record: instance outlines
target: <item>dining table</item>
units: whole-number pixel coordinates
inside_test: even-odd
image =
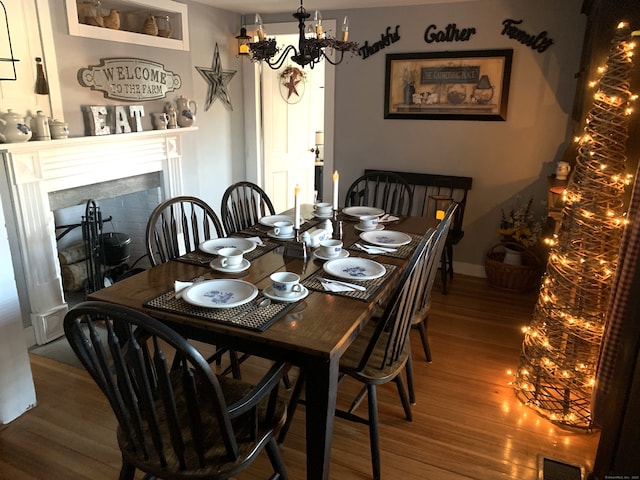
[[[277,361],[285,361],[304,370],[306,374],[306,470],[308,479],[328,479],[339,373],[339,360],[372,315],[376,307],[390,292],[420,239],[438,221],[422,217],[390,217],[392,221],[381,223],[380,232],[404,232],[412,241],[390,252],[370,254],[356,247],[355,242],[363,243],[357,216],[348,215],[343,211],[334,215],[336,227],[340,221],[344,253],[341,257],[370,259],[384,266],[385,275],[375,280],[351,282],[366,286],[366,291],[356,290],[341,292],[326,291],[319,280],[329,276],[323,269],[324,260],[316,256],[310,247],[300,248],[304,242],[274,237],[267,221],[233,235],[233,237],[259,237],[261,245],[244,256],[250,260],[250,267],[238,273],[228,273],[212,268],[212,257],[199,250],[150,268],[88,295],[88,299],[122,305],[148,314],[164,322],[189,339]],[[252,317],[244,311],[238,315],[219,314],[221,310],[190,305],[175,293],[174,285],[176,281],[190,282],[205,279],[240,279],[253,285],[262,293],[271,285],[270,275],[278,271],[289,271],[298,274],[308,293],[297,302],[273,302],[265,309],[259,302],[261,294],[251,302],[256,311],[273,308],[270,319],[242,324],[238,319]],[[323,226],[327,220],[314,216],[313,205],[303,204],[300,208],[301,220],[300,231],[312,233]],[[281,214],[292,216],[293,209]]]

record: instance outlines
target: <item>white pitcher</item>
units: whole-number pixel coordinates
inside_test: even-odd
[[[177,107],[177,122],[180,127],[188,127],[192,126],[195,120],[195,115],[197,112],[197,105],[195,101],[186,98],[180,95],[176,101]]]
[[[14,112],[9,108],[6,113],[0,115],[0,142],[5,143],[9,143],[26,142],[32,138],[32,131],[25,122],[24,116]]]

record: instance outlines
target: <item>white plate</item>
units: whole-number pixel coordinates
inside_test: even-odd
[[[331,260],[345,258],[349,257],[349,252],[343,248],[338,256],[328,257],[322,255],[317,249],[313,251],[313,257],[322,260]]]
[[[332,218],[333,214],[331,213],[326,214],[322,214],[316,213],[314,211],[313,215],[315,218],[324,219],[328,219]]]
[[[244,252],[245,254],[255,249],[257,245],[255,242],[244,238],[230,237],[226,238],[220,238],[208,240],[202,243],[199,247],[203,252],[217,255],[219,250],[226,247],[238,248]]]
[[[274,222],[286,221],[294,223],[294,217],[286,215],[272,215],[268,216],[260,217],[259,223],[264,226],[270,227],[274,227]],[[302,224],[302,218],[301,221]]]
[[[396,247],[408,244],[411,242],[412,238],[405,233],[391,230],[385,230],[384,232],[372,231],[360,233],[360,238],[374,245],[392,247]]]
[[[369,259],[356,257],[352,257],[344,259],[330,260],[323,265],[323,270],[329,274],[339,278],[351,280],[369,280],[381,277],[385,274],[386,270],[384,266],[379,263]]]
[[[295,233],[292,232],[291,234],[284,236],[278,236],[273,233],[273,231],[269,231],[268,230],[267,235],[272,238],[285,240],[288,239],[292,239],[295,237]]]
[[[245,304],[255,298],[258,293],[258,289],[252,284],[245,281],[233,279],[215,279],[195,283],[184,291],[182,298],[187,302],[193,305],[212,308],[230,308]]]
[[[287,296],[278,296],[271,286],[268,286],[263,289],[264,296],[273,300],[291,303],[298,301],[309,295],[309,291],[306,287],[302,286],[302,290],[299,292],[295,292],[291,295]]]
[[[223,267],[220,263],[220,258],[216,258],[210,262],[210,267],[214,270],[222,272],[229,273],[241,272],[247,270],[251,265],[249,261],[244,257],[241,262],[238,266],[234,267]]]
[[[361,225],[356,225],[353,227],[357,230],[364,232],[375,231],[379,231],[384,229],[386,227],[385,226],[381,224],[377,224],[375,228],[370,229],[366,229],[360,226]]]
[[[378,208],[363,206],[353,206],[351,207],[347,207],[343,208],[342,212],[347,215],[358,218],[362,216],[372,215],[375,216],[380,216],[384,215],[385,211]]]

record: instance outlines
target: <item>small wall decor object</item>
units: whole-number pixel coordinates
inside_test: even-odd
[[[227,109],[233,110],[233,108],[227,90],[227,86],[236,73],[236,70],[224,70],[221,63],[218,44],[215,44],[213,59],[211,68],[195,66],[196,69],[209,85],[205,105],[205,111],[207,111],[216,99],[220,99]]]
[[[156,16],[156,22],[158,29],[157,35],[164,38],[170,38],[172,31],[170,17],[167,15],[163,16]]]
[[[439,52],[396,54],[387,54],[386,62],[384,118],[393,119],[428,119],[505,121],[506,117],[513,50],[483,50],[477,51]]]
[[[106,106],[102,105],[103,106],[82,106],[85,119],[85,124],[87,135],[92,136],[108,135],[111,134],[111,128],[108,122],[108,112]]]
[[[177,110],[175,106],[174,106],[172,102],[166,102],[165,105],[164,110],[167,115],[167,128],[173,129],[174,128],[178,128],[177,119]]]
[[[23,115],[13,111],[12,109],[8,109],[6,113],[0,115],[0,143],[20,143],[29,141],[32,136],[32,131],[26,123]]]
[[[49,94],[49,86],[45,75],[41,57],[35,57],[36,65],[36,76],[35,93],[45,95]]]
[[[162,130],[167,129],[169,118],[168,114],[164,112],[155,112],[151,114],[152,116],[152,120],[154,129],[158,130]]]
[[[380,51],[386,47],[400,40],[399,25],[396,25],[394,32],[389,25],[385,33],[380,35],[380,39],[370,45],[366,40],[362,47],[358,47],[358,52],[363,60]]]
[[[116,106],[114,110],[114,122],[115,128],[114,130],[116,134],[123,133],[131,133],[131,128],[128,119],[127,112],[123,106]]]
[[[156,19],[154,15],[151,14],[147,16],[144,22],[142,32],[148,35],[154,36],[158,36],[158,26],[156,22]]]
[[[299,68],[293,66],[289,66],[284,69],[280,75],[280,92],[283,98],[287,103],[292,104],[298,103],[301,99],[305,90],[305,84],[306,74]]]
[[[51,140],[51,136],[48,116],[42,111],[37,111],[35,118],[33,118],[33,123],[35,135],[35,140]]]
[[[50,120],[49,124],[51,135],[52,140],[60,139],[64,139],[68,138],[69,132],[68,123],[56,119],[52,119],[54,120]]]
[[[144,107],[140,105],[133,105],[129,107],[129,116],[132,121],[131,129],[135,132],[142,132],[143,130],[141,119],[144,115]]]
[[[523,20],[505,19],[502,23],[504,27],[501,33],[502,34],[523,44],[540,53],[546,51],[554,42],[554,40],[548,37],[546,30],[538,34],[530,34],[523,30],[515,26],[523,23]]]
[[[104,27],[111,29],[118,30],[120,29],[120,14],[119,10],[115,9],[111,9],[108,15],[103,17],[103,21]]]
[[[179,126],[184,128],[192,126],[195,120],[195,115],[197,112],[197,105],[195,101],[187,99],[181,95],[176,99],[177,111],[177,122]]]

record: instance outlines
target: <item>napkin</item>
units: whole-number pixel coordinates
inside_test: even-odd
[[[396,221],[400,218],[389,214],[385,214],[379,219],[379,223],[383,223]]]
[[[176,280],[174,283],[174,287],[175,297],[176,299],[182,298],[182,294],[183,294],[185,289],[193,284],[195,282],[189,282]]]
[[[347,286],[343,285],[336,284],[324,281],[320,281],[326,291],[337,292],[355,291],[355,289]]]
[[[249,240],[255,243],[259,246],[263,246],[265,245],[261,238],[259,236],[256,236],[252,237],[246,237],[246,240]]]

